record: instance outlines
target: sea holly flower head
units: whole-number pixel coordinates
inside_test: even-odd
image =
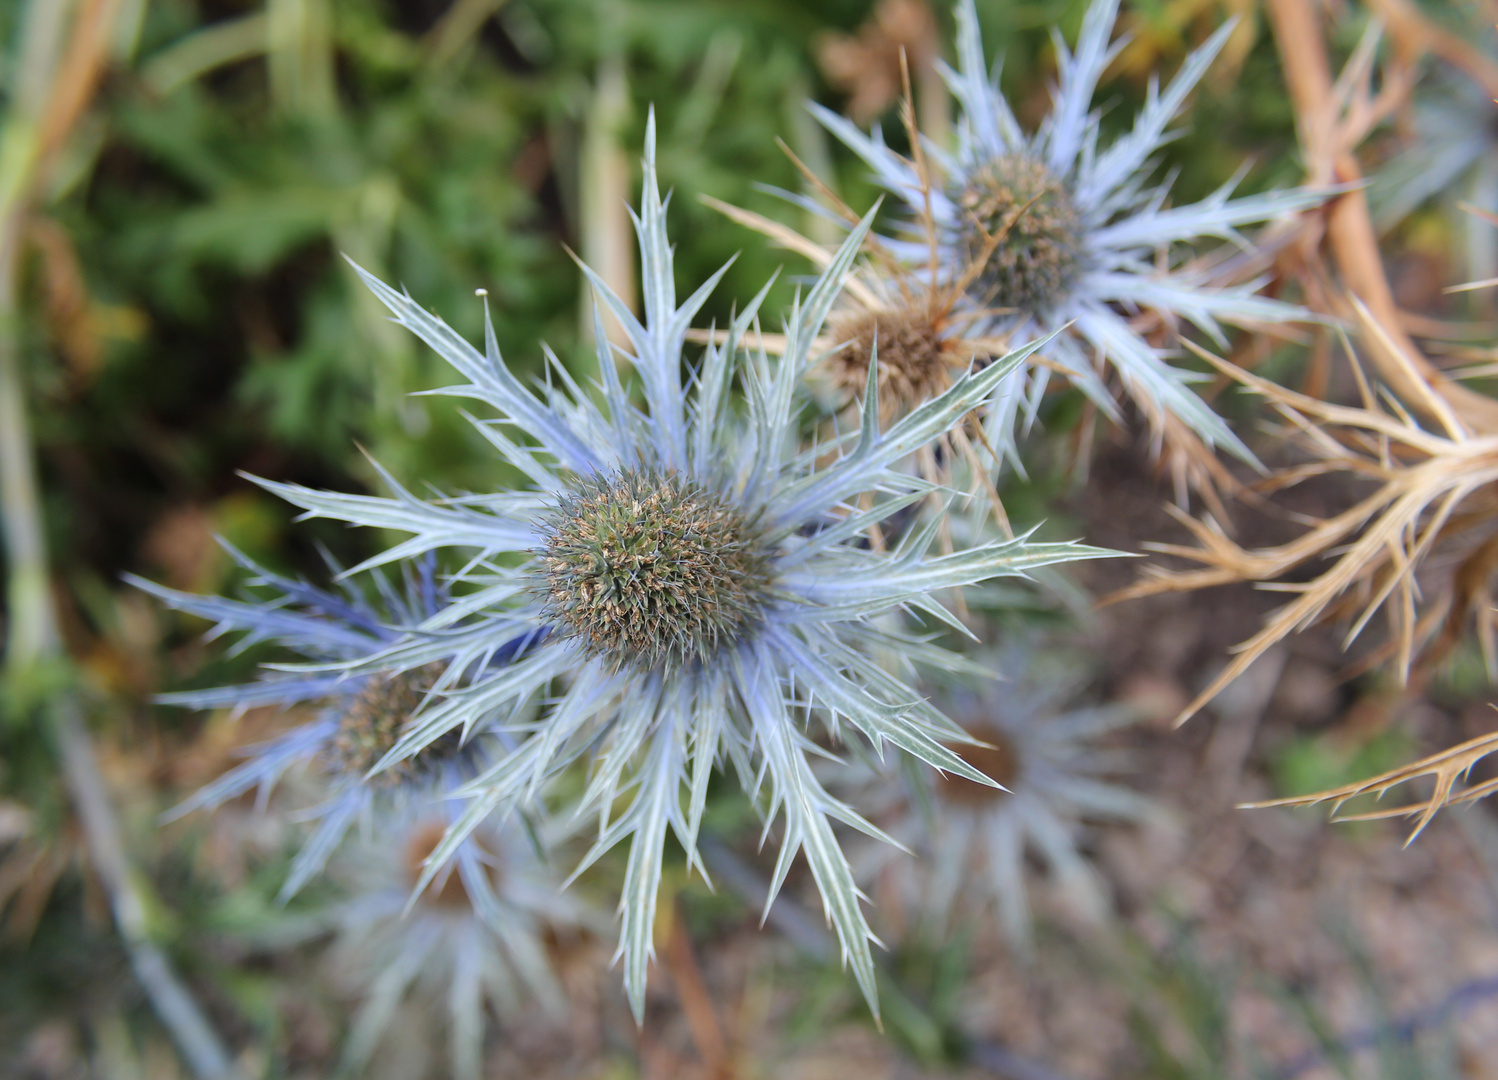
[[[554,1017],[564,1014],[567,1003],[553,968],[546,937],[574,935],[598,921],[590,910],[570,898],[557,896],[558,883],[539,855],[536,843],[518,828],[480,830],[441,873],[412,896],[429,855],[445,834],[450,806],[435,806],[387,823],[378,841],[346,847],[330,872],[348,887],[350,895],[328,913],[335,934],[330,953],[333,966],[361,996],[340,1062],[340,1075],[364,1075],[406,998],[424,1001],[431,1012],[446,1014],[451,1074],[462,1080],[482,1077],[486,1004],[502,1023],[533,999]]]
[[[905,855],[885,845],[865,845],[854,862],[861,876],[885,875],[894,895],[928,928],[941,931],[956,908],[996,914],[1001,932],[1013,948],[1026,953],[1031,945],[1032,921],[1027,893],[1026,853],[1034,854],[1063,898],[1080,917],[1101,921],[1107,911],[1106,889],[1082,851],[1083,823],[1107,821],[1137,822],[1157,812],[1148,799],[1110,779],[1129,764],[1123,756],[1098,744],[1109,732],[1135,720],[1132,711],[1122,706],[1076,706],[1077,673],[1035,650],[1014,646],[974,659],[993,674],[987,681],[954,684],[934,696],[982,744],[954,747],[966,761],[1002,786],[977,785],[962,777],[921,769],[898,784],[882,771],[869,782],[868,815],[917,855]]]
[[[722,270],[678,306],[663,201],[656,184],[653,117],[647,129],[642,207],[637,218],[644,314],[641,320],[585,266],[598,296],[626,331],[630,348],[615,350],[597,325],[599,386],[588,393],[556,361],[539,395],[514,378],[489,326],[481,352],[406,295],[359,271],[395,316],[447,359],[469,381],[445,392],[480,399],[498,414],[477,427],[532,483],[517,489],[420,500],[389,477],[390,498],[346,495],[262,482],[312,515],[401,530],[412,537],[368,561],[373,566],[448,547],[469,553],[449,605],[415,628],[416,635],[344,670],[413,669],[431,662],[438,641],[471,680],[427,701],[379,767],[390,768],[456,732],[494,723],[515,745],[460,791],[469,804],[428,860],[429,875],[493,814],[536,800],[548,778],[578,762],[589,774],[573,809],[598,813],[599,833],[577,872],[620,843],[630,845],[620,904],[625,985],[640,1018],[667,833],[674,833],[693,866],[708,784],[717,765],[729,763],[770,824],[783,820],[772,899],[798,853],[804,853],[857,981],[876,1009],[869,927],[833,825],[879,832],[826,790],[809,766],[822,734],[893,745],[935,767],[989,782],[948,747],[966,737],[906,682],[913,663],[950,668],[961,660],[914,633],[875,626],[874,617],[903,610],[955,624],[938,594],[1034,567],[1111,553],[1078,545],[1011,538],[932,555],[935,523],[907,532],[893,549],[869,544],[870,529],[931,493],[929,485],[894,466],[951,429],[1039,347],[1039,340],[956,378],[945,391],[881,431],[873,362],[857,429],[810,448],[799,445],[799,405],[814,343],[870,223],[863,220],[787,318],[780,357],[743,348],[766,292],[762,290],[683,379],[687,331]],[[868,657],[894,645],[907,668],[892,673]],[[518,639],[532,644],[504,665],[493,664],[494,653]],[[639,378],[640,405],[619,375],[620,360]]]
[[[1216,288],[1176,247],[1212,236],[1248,247],[1238,228],[1316,205],[1327,193],[1300,189],[1234,199],[1237,178],[1200,202],[1170,206],[1169,180],[1150,186],[1154,153],[1173,137],[1168,128],[1232,31],[1229,22],[1190,56],[1163,92],[1154,82],[1131,131],[1102,147],[1093,99],[1101,76],[1124,42],[1110,42],[1119,0],[1092,0],[1074,51],[1056,37],[1059,76],[1050,113],[1032,135],[1022,129],[984,62],[974,0],[961,0],[956,9],[959,64],[942,72],[961,109],[957,146],[950,151],[919,139],[912,159],[890,150],[877,127],[869,135],[820,105],[809,106],[822,123],[873,168],[877,181],[895,196],[904,213],[899,235],[882,243],[939,285],[959,282],[979,318],[972,332],[1021,341],[1056,332],[1046,351],[1048,365],[1030,364],[994,390],[984,420],[990,444],[1016,462],[1016,427],[1033,419],[1053,369],[1058,369],[1111,417],[1118,411],[1100,370],[1105,361],[1157,431],[1180,423],[1203,440],[1252,461],[1248,449],[1189,387],[1193,374],[1171,366],[1166,352],[1148,341],[1131,316],[1148,313],[1174,328],[1184,320],[1220,343],[1223,323],[1273,323],[1306,316],[1300,308],[1254,295],[1258,283]]]
[[[309,770],[324,793],[324,801],[308,813],[318,824],[294,861],[279,898],[287,901],[320,871],[351,826],[394,809],[428,801],[460,786],[489,762],[490,736],[452,732],[388,770],[372,774],[428,695],[444,687],[449,677],[439,647],[423,665],[399,669],[377,667],[357,674],[268,668],[256,683],[161,695],[160,702],[194,708],[313,707],[315,718],[266,743],[245,749],[247,761],[198,791],[168,814],[168,819],[215,806],[256,788],[262,804],[278,781],[294,766]],[[400,641],[410,626],[432,617],[447,601],[446,588],[436,580],[432,559],[404,565],[399,587],[383,575],[373,575],[374,596],[346,583],[336,592],[275,574],[230,547],[229,551],[251,574],[252,601],[185,593],[130,575],[127,580],[174,608],[215,622],[210,637],[241,631],[240,649],[268,640],[306,661],[325,664],[360,659]]]

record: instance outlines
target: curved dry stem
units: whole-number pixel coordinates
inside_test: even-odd
[[[1300,0],[1269,0],[1267,5],[1297,118],[1301,145],[1311,183],[1358,184],[1362,175],[1352,151],[1380,121],[1403,102],[1413,84],[1409,71],[1392,71],[1377,97],[1370,92],[1372,48],[1361,49],[1334,84],[1315,7]],[[1435,396],[1473,430],[1498,433],[1498,401],[1453,382],[1420,354],[1406,332],[1386,276],[1364,191],[1360,188],[1344,193],[1332,202],[1325,222],[1326,235],[1346,290],[1366,306],[1369,319],[1381,329],[1380,337],[1370,343],[1370,357],[1391,387],[1412,406],[1423,411]]]
[[[1376,820],[1395,817],[1418,817],[1416,826],[1406,841],[1407,846],[1419,835],[1443,806],[1471,803],[1498,790],[1498,780],[1492,780],[1467,788],[1457,788],[1477,762],[1498,750],[1498,732],[1485,735],[1374,777],[1309,795],[1241,804],[1241,810],[1285,806],[1310,806],[1333,801],[1332,818],[1338,821]],[[1372,794],[1380,799],[1393,788],[1425,776],[1435,778],[1434,789],[1428,798],[1408,804],[1340,817],[1339,811],[1346,802],[1361,795]]]

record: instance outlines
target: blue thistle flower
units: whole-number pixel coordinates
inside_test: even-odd
[[[350,827],[384,810],[437,797],[463,784],[489,761],[490,735],[471,738],[456,733],[406,760],[400,768],[368,775],[395,743],[406,723],[430,694],[443,691],[455,670],[444,667],[445,647],[427,640],[421,665],[402,669],[379,668],[358,672],[270,669],[255,683],[160,695],[158,702],[195,708],[320,705],[317,717],[268,742],[246,748],[247,761],[206,786],[168,813],[168,819],[215,807],[256,787],[262,804],[283,774],[296,765],[312,769],[327,790],[327,798],[307,815],[319,822],[295,859],[278,898],[284,903],[321,870]],[[405,566],[401,588],[382,574],[372,575],[379,603],[347,584],[336,593],[270,572],[225,543],[232,557],[253,574],[249,588],[268,590],[268,596],[254,602],[180,592],[128,574],[126,579],[171,607],[216,622],[208,638],[243,631],[236,652],[263,641],[281,645],[307,661],[324,664],[365,658],[409,637],[408,627],[432,618],[447,602],[447,588],[436,581],[432,559]],[[527,643],[518,640],[497,651],[493,662],[502,663]]]
[[[344,849],[331,872],[345,880],[354,894],[330,912],[335,934],[330,957],[364,996],[353,1020],[340,1064],[340,1075],[363,1075],[404,998],[415,997],[446,1013],[451,1071],[460,1080],[477,1080],[481,1075],[486,1002],[499,1018],[517,1013],[527,999],[536,999],[551,1016],[565,1015],[566,1003],[544,939],[547,934],[576,934],[598,920],[585,906],[557,895],[558,885],[537,854],[536,845],[517,829],[484,830],[459,850],[452,864],[413,897],[412,891],[433,848],[439,843],[451,818],[412,815],[397,828],[387,828],[378,842]]]
[[[577,872],[618,844],[630,844],[621,900],[624,981],[635,1015],[641,1017],[666,836],[674,832],[693,866],[709,779],[718,764],[729,760],[770,823],[783,818],[783,841],[773,878],[772,900],[798,852],[804,852],[855,977],[877,1013],[869,928],[833,822],[882,835],[821,785],[807,759],[820,753],[813,718],[835,736],[860,734],[882,752],[885,743],[980,784],[989,782],[945,745],[964,736],[902,679],[867,658],[872,649],[898,647],[904,663],[953,667],[961,660],[918,636],[874,627],[872,618],[901,608],[956,625],[935,594],[1040,566],[1113,553],[1069,543],[1035,543],[1024,537],[930,555],[938,522],[908,532],[893,550],[875,550],[863,539],[871,527],[929,495],[930,486],[894,466],[953,426],[1040,346],[1040,340],[955,379],[947,390],[880,432],[873,362],[859,430],[805,450],[797,444],[798,403],[811,348],[871,220],[856,227],[824,275],[791,309],[781,358],[740,349],[767,292],[762,290],[683,381],[683,347],[691,322],[724,270],[677,306],[664,203],[656,185],[653,116],[647,128],[643,205],[635,220],[642,261],[643,322],[585,266],[597,294],[627,332],[633,355],[617,350],[639,378],[644,409],[634,403],[601,326],[596,323],[601,400],[580,388],[548,350],[553,377],[534,395],[506,367],[489,324],[482,353],[403,293],[358,270],[392,315],[445,357],[469,382],[442,392],[479,399],[498,411],[499,419],[473,421],[504,458],[532,481],[524,488],[422,501],[386,475],[392,498],[356,496],[260,481],[312,515],[412,534],[365,566],[405,560],[439,548],[467,548],[473,555],[459,577],[468,590],[417,628],[421,636],[344,667],[349,673],[409,669],[432,660],[425,635],[446,642],[455,667],[479,673],[424,705],[377,768],[393,768],[457,731],[493,722],[519,743],[460,791],[471,803],[428,861],[427,877],[491,814],[536,799],[546,779],[577,762],[592,770],[574,810],[599,813],[599,834]],[[502,668],[482,664],[500,645],[529,635],[539,641]]]
[[[981,317],[968,332],[1020,341],[1055,333],[1045,355],[1107,414],[1116,418],[1118,410],[1099,372],[1102,360],[1112,365],[1127,391],[1158,430],[1177,418],[1209,445],[1219,445],[1252,462],[1252,455],[1221,419],[1188,387],[1195,375],[1177,368],[1131,324],[1127,313],[1149,311],[1173,326],[1183,319],[1222,344],[1221,322],[1276,322],[1307,317],[1303,309],[1254,295],[1258,283],[1222,289],[1177,257],[1162,263],[1161,252],[1203,236],[1249,246],[1237,228],[1321,203],[1327,193],[1300,189],[1235,199],[1231,195],[1241,175],[1201,202],[1167,207],[1170,182],[1148,186],[1153,154],[1172,137],[1167,128],[1232,31],[1231,21],[1191,55],[1163,93],[1154,83],[1131,132],[1100,148],[1098,120],[1092,101],[1100,76],[1125,42],[1109,43],[1119,0],[1092,0],[1074,52],[1056,35],[1059,78],[1051,112],[1034,135],[1025,135],[985,65],[974,3],[964,0],[957,6],[959,66],[941,70],[961,109],[957,148],[952,154],[926,142],[914,161],[890,150],[877,127],[870,135],[816,103],[808,106],[824,125],[874,169],[876,180],[899,200],[905,215],[903,236],[883,242],[914,269],[933,265],[938,288],[958,282]],[[1018,464],[1014,432],[1021,413],[1031,422],[1048,383],[1050,367],[1033,364],[994,389],[985,411],[988,442]]]
[[[1084,821],[1138,821],[1158,811],[1149,799],[1105,779],[1126,765],[1120,754],[1093,746],[1094,739],[1135,719],[1130,710],[1122,706],[1070,707],[1076,676],[1031,650],[1013,647],[977,662],[993,672],[981,690],[958,684],[937,697],[982,745],[959,748],[963,758],[1002,785],[1001,789],[920,769],[912,785],[892,784],[885,774],[870,782],[869,817],[918,855],[906,857],[883,845],[868,845],[857,861],[861,876],[886,875],[894,893],[938,931],[959,907],[976,914],[995,909],[1001,930],[1013,948],[1027,953],[1031,942],[1031,916],[1027,899],[1025,854],[1033,851],[1078,914],[1098,922],[1106,913],[1106,889],[1078,847]]]

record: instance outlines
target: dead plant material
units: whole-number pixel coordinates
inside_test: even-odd
[[[1367,36],[1334,84],[1331,76],[1317,10],[1303,0],[1266,0],[1296,116],[1309,183],[1358,184],[1363,177],[1353,151],[1376,126],[1402,106],[1413,85],[1413,73],[1406,64],[1390,68],[1377,95],[1371,89],[1375,36]],[[1404,328],[1384,270],[1365,193],[1359,188],[1342,194],[1328,206],[1324,232],[1346,291],[1363,304],[1382,331],[1381,340],[1369,343],[1369,356],[1388,385],[1429,420],[1445,419],[1424,409],[1434,399],[1445,403],[1440,412],[1457,414],[1473,431],[1498,432],[1498,402],[1453,381],[1420,355]],[[1334,290],[1326,294],[1332,308],[1344,308]],[[1347,315],[1347,310],[1330,310],[1328,314]]]
[[[1419,836],[1442,806],[1471,803],[1498,791],[1498,778],[1467,787],[1457,788],[1479,761],[1498,750],[1498,731],[1477,738],[1369,779],[1310,795],[1243,804],[1239,808],[1250,809],[1284,806],[1310,806],[1333,801],[1333,819],[1339,821],[1362,821],[1401,817],[1417,817],[1416,826],[1406,841],[1406,846]],[[1371,793],[1380,799],[1393,788],[1426,776],[1435,778],[1434,788],[1427,798],[1400,806],[1342,816],[1338,812],[1347,801]]]
[[[1176,719],[1181,724],[1276,643],[1326,617],[1350,617],[1349,644],[1381,610],[1391,625],[1388,651],[1403,682],[1413,666],[1427,666],[1448,654],[1473,621],[1490,671],[1498,671],[1492,583],[1498,564],[1498,435],[1473,433],[1419,374],[1402,351],[1387,346],[1387,355],[1403,365],[1401,385],[1417,388],[1422,400],[1413,404],[1387,387],[1375,391],[1353,359],[1362,399],[1361,407],[1335,405],[1287,389],[1197,349],[1212,365],[1264,397],[1283,419],[1286,439],[1306,452],[1307,462],[1271,477],[1264,486],[1279,490],[1315,476],[1340,474],[1373,482],[1373,492],[1326,520],[1307,519],[1308,530],[1290,543],[1248,550],[1230,539],[1214,515],[1197,520],[1170,508],[1195,537],[1196,546],[1151,544],[1153,550],[1199,564],[1197,570],[1147,567],[1142,581],[1107,598],[1105,602],[1244,581],[1298,596],[1272,614],[1260,632],[1237,646],[1235,659]],[[1331,559],[1331,566],[1306,584],[1280,581],[1291,570],[1320,559]],[[1365,307],[1357,305],[1364,338],[1380,338],[1384,332]],[[1442,559],[1449,570],[1438,583],[1417,580],[1421,570]],[[1436,416],[1437,425],[1423,426],[1415,414]]]

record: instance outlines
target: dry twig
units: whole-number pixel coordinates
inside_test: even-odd
[[[1198,521],[1171,510],[1193,534],[1198,546],[1154,544],[1151,549],[1198,563],[1198,570],[1147,567],[1143,581],[1108,598],[1106,602],[1243,581],[1299,595],[1272,614],[1260,632],[1236,647],[1236,658],[1176,719],[1183,723],[1274,644],[1328,615],[1357,612],[1346,640],[1352,641],[1380,610],[1386,610],[1393,629],[1391,645],[1402,680],[1417,658],[1431,662],[1447,653],[1473,615],[1490,669],[1498,668],[1490,581],[1498,555],[1498,541],[1490,536],[1495,507],[1480,504],[1498,483],[1498,436],[1471,433],[1446,403],[1407,366],[1400,381],[1422,392],[1417,404],[1386,390],[1375,392],[1353,362],[1362,392],[1362,407],[1335,405],[1291,391],[1198,349],[1198,353],[1223,372],[1265,397],[1286,422],[1286,435],[1309,454],[1307,463],[1273,477],[1270,485],[1282,488],[1315,476],[1339,473],[1375,482],[1374,492],[1332,517],[1309,522],[1308,530],[1293,541],[1273,547],[1246,549],[1231,540],[1213,516]],[[1474,533],[1484,537],[1463,555],[1446,588],[1422,591],[1416,575],[1439,544]],[[1281,583],[1285,574],[1317,558],[1332,558],[1332,566],[1308,583]],[[1385,335],[1366,308],[1357,306],[1365,338]],[[1415,412],[1429,413],[1441,421],[1433,430],[1416,420]],[[1395,362],[1410,363],[1404,353],[1390,349]]]
[[[1498,733],[1490,733],[1420,760],[1368,779],[1310,795],[1243,804],[1239,808],[1252,809],[1282,806],[1309,806],[1332,801],[1334,820],[1345,821],[1377,820],[1395,817],[1419,817],[1416,826],[1406,841],[1406,846],[1422,832],[1442,806],[1470,803],[1498,791],[1498,780],[1489,780],[1461,790],[1455,787],[1479,761],[1498,750]],[[1414,803],[1341,817],[1338,813],[1346,802],[1361,795],[1372,794],[1379,798],[1395,787],[1425,776],[1435,777],[1435,786],[1429,797]]]

